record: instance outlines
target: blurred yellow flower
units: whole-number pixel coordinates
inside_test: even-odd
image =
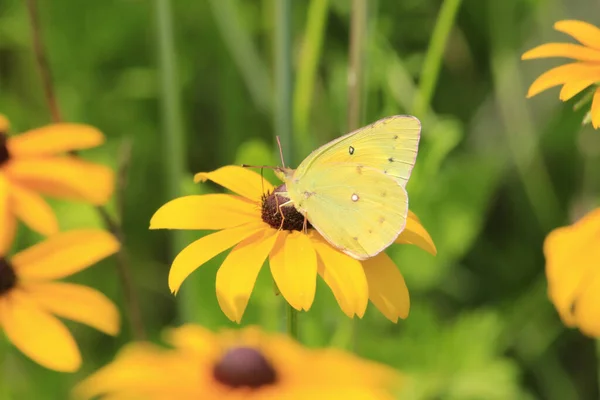
[[[281,187],[276,189],[256,172],[238,166],[226,166],[212,172],[196,174],[195,181],[210,180],[238,194],[214,194],[186,196],[171,201],[161,207],[151,219],[150,229],[179,229],[220,230],[194,242],[181,251],[173,262],[169,276],[169,287],[175,294],[185,279],[200,266],[225,250],[233,248],[217,272],[216,281],[217,298],[223,312],[233,321],[240,322],[262,265],[269,257],[270,270],[279,290],[289,304],[299,310],[308,310],[314,301],[317,274],[321,276],[331,289],[344,313],[350,317],[364,315],[369,299],[389,319],[395,322],[408,316],[410,303],[408,291],[403,277],[390,257],[383,252],[375,257],[361,262],[335,249],[312,228],[305,234],[302,228],[304,218],[292,207],[282,208],[285,218],[283,222],[276,204],[283,204],[281,196],[276,202],[274,192],[282,191]],[[414,244],[433,254],[437,252],[430,237],[414,213],[410,212],[406,227],[395,242]]]
[[[600,82],[600,29],[595,26],[585,22],[576,20],[563,20],[555,23],[554,28],[558,31],[566,33],[582,44],[566,43],[549,43],[538,46],[522,55],[522,60],[539,58],[560,57],[569,58],[577,61],[550,69],[533,82],[528,91],[527,97],[531,97],[545,90],[558,85],[563,85],[559,96],[562,101],[567,101],[585,89]],[[592,102],[591,117],[594,128],[598,128],[600,124],[600,88],[595,88]]]
[[[572,225],[559,228],[552,231],[547,237],[544,244],[544,252],[546,259],[546,271],[549,296],[559,313],[563,321],[567,326],[576,327],[589,336],[600,337],[600,208],[591,212]]]
[[[0,257],[0,328],[11,342],[22,352],[36,362],[47,368],[59,371],[70,372],[77,370],[81,363],[81,357],[76,342],[65,326],[53,315],[83,323],[110,335],[116,335],[119,330],[119,313],[113,303],[101,293],[88,287],[76,284],[52,281],[69,276],[90,266],[117,251],[119,247],[117,240],[107,232],[99,230],[77,230],[57,234],[46,240],[16,254],[10,259]]]
[[[228,331],[216,335],[197,325],[185,325],[168,331],[167,340],[175,348],[163,349],[148,343],[134,343],[126,347],[113,362],[104,367],[79,384],[74,390],[74,397],[79,399],[104,398],[161,400],[174,399],[188,399],[223,400],[238,399],[267,400],[284,399],[288,400],[321,399],[393,399],[389,391],[399,383],[400,376],[390,368],[332,349],[312,350],[304,348],[290,339],[280,334],[266,334],[254,327],[236,331]]]
[[[74,156],[63,154],[70,151],[86,149],[98,146],[105,140],[101,132],[91,126],[66,123],[54,124],[31,130],[20,135],[8,136],[9,124],[6,118],[0,114],[0,220],[5,221],[0,230],[0,254],[4,254],[10,246],[15,233],[17,217],[33,230],[47,236],[56,233],[59,227],[53,211],[40,194],[61,198],[84,201],[99,205],[108,201],[113,191],[113,172],[108,167],[88,162]]]

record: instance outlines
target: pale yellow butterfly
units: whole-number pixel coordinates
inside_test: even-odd
[[[291,200],[280,206],[293,205],[330,244],[356,259],[363,260],[374,256],[392,244],[405,227],[408,210],[408,196],[405,188],[416,160],[421,128],[419,120],[414,116],[400,115],[385,118],[345,135],[322,146],[313,152],[294,170],[284,166],[276,169],[276,174],[286,183],[286,193],[280,193]]]

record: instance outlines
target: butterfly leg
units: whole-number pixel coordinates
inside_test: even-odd
[[[279,204],[278,197],[280,196],[275,195],[276,209],[278,210],[274,213],[277,214],[278,212],[281,216],[281,223],[279,229],[280,230],[282,230],[284,224],[285,218],[284,214],[281,209],[284,206],[288,205],[292,203],[292,201],[290,200],[282,204]]]
[[[303,229],[303,233],[306,234],[307,234],[307,217],[305,213],[304,214]]]

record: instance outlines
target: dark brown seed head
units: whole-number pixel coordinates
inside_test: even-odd
[[[4,163],[10,159],[10,157],[7,146],[7,136],[5,132],[0,132],[0,165],[4,164]]]
[[[277,374],[273,367],[258,349],[247,347],[232,348],[228,350],[214,367],[213,373],[216,380],[225,385],[232,388],[248,387],[254,389],[267,385],[271,385],[277,382]]]
[[[262,220],[270,226],[276,229],[303,231],[305,218],[300,212],[299,213],[292,203],[288,203],[290,199],[280,194],[286,192],[286,185],[284,184],[275,189],[273,193],[263,195],[262,204]],[[313,228],[308,221],[306,221],[306,228]]]
[[[15,286],[17,282],[17,278],[13,268],[11,264],[4,258],[0,258],[0,296],[11,290]]]

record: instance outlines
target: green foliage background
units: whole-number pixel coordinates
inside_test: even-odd
[[[595,342],[563,326],[546,295],[542,243],[550,229],[570,222],[593,206],[598,190],[598,134],[580,124],[586,110],[572,112],[573,103],[560,104],[556,89],[528,101],[525,96],[528,85],[557,60],[520,62],[523,51],[543,42],[569,40],[552,30],[552,24],[559,19],[580,19],[600,24],[600,4],[591,0],[462,0],[454,25],[450,19],[438,71],[422,69],[443,0],[369,1],[363,125],[392,114],[415,114],[423,121],[423,135],[417,165],[408,187],[412,209],[430,232],[438,248],[437,258],[410,246],[393,246],[389,250],[405,277],[412,297],[410,318],[393,325],[371,306],[357,325],[358,354],[394,366],[410,375],[403,399],[595,399],[599,398]],[[193,320],[211,328],[233,327],[218,308],[214,289],[215,273],[225,255],[218,256],[191,276],[176,299],[168,292],[167,276],[174,248],[180,249],[204,232],[189,232],[173,238],[168,232],[147,230],[151,215],[169,199],[173,184],[184,193],[202,193],[220,190],[212,184],[193,185],[192,174],[230,164],[277,164],[273,124],[274,0],[172,1],[178,85],[182,109],[181,121],[185,144],[181,154],[168,153],[160,104],[165,99],[158,59],[157,2],[140,0],[40,1],[42,27],[59,100],[65,119],[98,126],[109,138],[106,146],[86,152],[84,157],[116,167],[123,143],[132,143],[122,221],[126,236],[126,247],[150,338],[157,339],[163,327]],[[315,147],[346,132],[348,49],[351,1],[342,0],[292,1],[292,50],[295,74],[293,154],[297,162]],[[50,122],[33,56],[25,1],[0,0],[0,111],[11,119],[15,133]],[[10,347],[2,369],[1,399],[65,399],[73,384],[113,358],[116,351],[132,337],[125,315],[121,335],[113,339],[81,325],[67,323],[78,341],[86,363],[77,374],[60,374],[41,368]],[[299,317],[302,341],[310,346],[350,347],[352,323],[342,314],[328,288],[320,282],[314,307]],[[283,327],[281,297],[275,297],[265,268],[242,322],[277,331]],[[73,278],[101,290],[123,308],[123,296],[112,258]],[[95,212],[87,205],[53,201],[63,229],[103,225]],[[433,79],[431,103],[419,103],[424,73]],[[170,160],[180,160],[186,171],[176,183],[168,172]],[[17,249],[39,240],[21,226]]]

